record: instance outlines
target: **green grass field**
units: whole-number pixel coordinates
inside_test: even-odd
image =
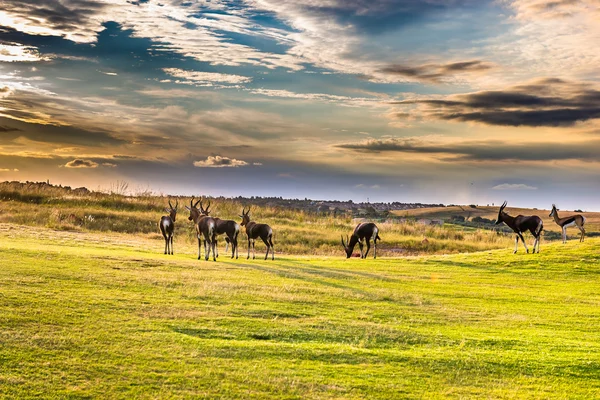
[[[512,254],[512,248],[460,255],[348,260],[338,257],[285,257],[274,261],[222,260],[216,263],[196,260],[194,246],[175,247],[176,256],[164,256],[162,240],[126,234],[60,231],[0,223],[0,398],[270,398],[277,399],[520,398],[598,398],[600,394],[600,332],[599,239],[590,239],[581,245],[573,240],[566,245],[542,243],[541,255]]]

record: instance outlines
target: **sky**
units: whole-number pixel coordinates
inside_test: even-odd
[[[600,0],[45,0],[0,0],[0,180],[40,181],[98,190],[127,181],[132,192],[148,190],[166,194],[242,196],[470,204],[501,204],[546,208],[553,203],[564,209],[600,210]]]

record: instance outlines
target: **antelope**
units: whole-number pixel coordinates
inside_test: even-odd
[[[176,205],[173,207],[169,198],[169,207],[164,209],[170,215],[166,216],[162,216],[159,223],[159,227],[163,236],[165,240],[165,249],[164,254],[168,254],[173,255],[173,244],[174,224],[176,219],[176,215],[178,206],[178,200],[176,200]]]
[[[208,261],[210,255],[211,247],[213,252],[213,261],[216,261],[215,252],[215,231],[216,225],[215,221],[211,216],[203,215],[197,207],[199,202],[202,209],[202,201],[198,200],[194,205],[194,197],[191,198],[190,207],[185,207],[190,213],[188,220],[193,221],[194,223],[198,240],[198,259],[201,259],[201,242],[203,239],[205,255],[205,260]]]
[[[246,227],[246,232],[248,239],[248,253],[247,260],[250,256],[250,246],[252,246],[253,258],[255,260],[255,239],[260,237],[267,247],[267,251],[265,255],[265,260],[266,260],[270,250],[272,255],[272,260],[274,260],[274,248],[272,240],[273,232],[272,228],[266,224],[259,224],[250,220],[249,211],[250,213],[250,206],[246,212],[245,207],[240,216],[242,220],[240,225]]]
[[[226,248],[225,250],[227,253],[230,243],[232,248],[232,253],[231,258],[238,258],[238,236],[241,228],[239,224],[232,220],[223,220],[219,218],[213,217],[215,221],[215,236],[226,235],[225,242],[226,240]],[[200,210],[203,215],[209,216],[210,210],[210,200],[208,204],[205,209],[200,204]],[[216,257],[219,257],[218,250],[218,244],[215,238],[215,247]]]
[[[370,241],[373,240],[374,248],[374,259],[376,259],[377,251],[377,241],[382,239],[378,236],[379,228],[373,223],[359,223],[356,227],[351,237],[347,237],[345,243],[343,236],[341,240],[348,259],[351,257],[355,246],[358,242],[361,255],[361,259],[366,259],[370,249]],[[363,243],[366,239],[366,251],[363,255]]]
[[[587,219],[582,215],[578,214],[567,217],[560,218],[557,211],[558,211],[554,203],[551,212],[548,217],[553,217],[556,224],[562,228],[563,245],[567,241],[566,231],[567,227],[573,226],[577,226],[581,233],[580,242],[583,242],[586,231],[585,232],[584,225]]]
[[[521,240],[528,254],[529,250],[525,241],[521,233],[528,231],[529,230],[535,239],[533,249],[533,253],[535,254],[537,245],[537,252],[539,253],[540,249],[539,249],[541,233],[543,229],[543,223],[540,217],[536,216],[528,216],[518,215],[517,217],[513,217],[504,212],[507,202],[505,201],[499,209],[498,217],[496,221],[496,226],[503,222],[513,230],[516,234],[515,243],[515,249],[513,253],[514,255],[517,251],[519,238]]]

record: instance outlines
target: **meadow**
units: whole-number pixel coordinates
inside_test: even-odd
[[[158,227],[158,222],[168,203],[168,197],[145,193],[129,196],[118,193],[79,192],[51,186],[33,184],[24,186],[6,182],[0,184],[0,222],[50,228],[62,231],[85,232],[109,232],[126,233],[157,240],[156,249],[165,248]],[[301,255],[326,255],[330,256],[343,254],[341,235],[350,235],[358,222],[349,215],[325,215],[279,207],[260,206],[244,203],[234,199],[212,199],[211,215],[240,222],[240,214],[243,207],[252,206],[251,218],[256,221],[267,223],[273,228],[276,254]],[[503,231],[467,228],[458,225],[430,226],[421,225],[414,220],[404,222],[390,218],[378,223],[382,240],[378,252],[381,256],[390,256],[424,254],[447,254],[505,248],[511,246],[514,240],[512,236]],[[193,224],[188,221],[189,213],[183,208],[190,203],[190,197],[180,197],[174,244],[175,251],[193,249],[197,247]],[[240,255],[247,251],[247,243],[242,235],[240,242]],[[256,245],[257,255],[265,250],[261,243]]]
[[[45,398],[91,398],[366,399],[433,398],[598,398],[600,394],[600,292],[598,288],[599,240],[547,244],[539,255],[513,254],[510,248],[468,254],[419,256],[362,260],[317,256],[282,256],[274,261],[222,259],[215,263],[195,260],[194,248],[179,248],[174,256],[163,255],[159,240],[146,235],[74,230],[0,223],[0,397],[10,399]]]

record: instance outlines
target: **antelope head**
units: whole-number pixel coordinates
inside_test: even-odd
[[[168,213],[172,221],[175,222],[176,218],[176,215],[178,207],[178,201],[176,198],[176,204],[173,208],[173,204],[172,206],[170,198],[168,201],[169,207],[164,210]]]
[[[188,220],[192,221],[197,220],[200,215],[200,212],[197,207],[200,202],[200,200],[196,201],[196,203],[194,203],[194,196],[192,196],[192,198],[190,202],[190,206],[185,206],[185,207],[190,213]]]
[[[346,253],[347,258],[349,258],[352,256],[353,248],[350,247],[348,243],[350,242],[350,238],[347,236],[345,242],[342,234],[341,239],[342,246],[343,246]]]
[[[552,206],[552,210],[550,214],[549,213],[549,217],[553,217],[557,212],[557,209],[554,203]]]
[[[497,219],[495,224],[498,225],[503,222],[503,212],[507,204],[507,201],[505,201],[502,205],[499,210]]]
[[[250,221],[249,212],[250,212],[250,208],[249,206],[247,212],[244,207],[241,215],[240,216],[242,219],[240,225],[243,226],[247,225]]]
[[[200,213],[205,216],[208,216],[210,212],[210,209],[211,203],[209,199],[207,207],[205,208],[203,207],[203,203],[204,202],[200,201]]]

